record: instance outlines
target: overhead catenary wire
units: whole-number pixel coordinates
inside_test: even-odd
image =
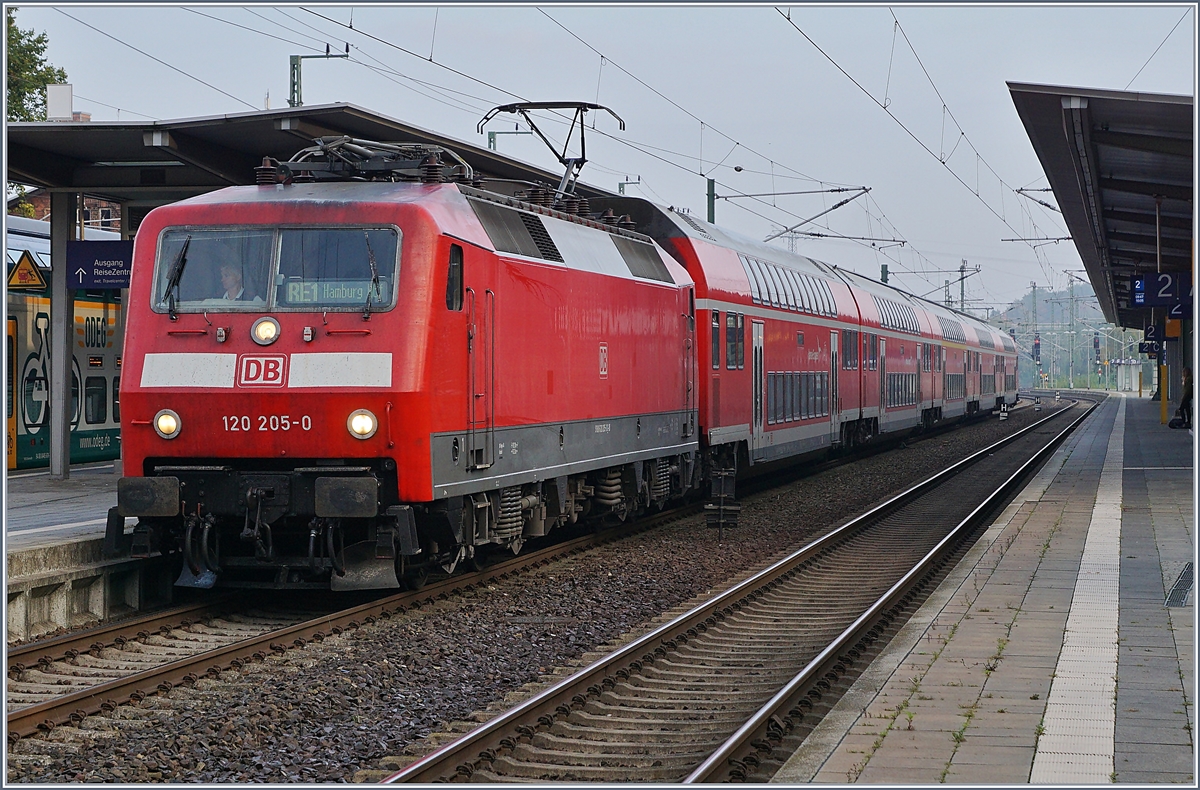
[[[977,198],[992,214],[1011,230],[1018,234],[1017,229],[1012,226],[1004,215],[987,202],[977,190],[971,188],[949,165],[943,158],[936,153],[898,118],[882,103],[831,56],[822,48],[781,9],[776,8],[777,12],[824,57],[860,90],[865,95],[891,118],[924,150],[932,157],[938,160],[950,175]],[[1005,188],[1011,189],[980,154],[980,160]],[[967,142],[978,155],[978,151],[968,138]],[[1045,264],[1035,253],[1035,257],[1045,269]],[[935,93],[941,98],[940,93],[934,84]],[[900,25],[900,30],[903,35],[903,27]],[[955,119],[955,126],[959,125]],[[921,69],[925,71],[923,64]],[[951,112],[950,117],[954,119]]]
[[[1124,90],[1127,90],[1158,53],[1179,26],[1193,10],[1193,8],[1188,8],[1156,48],[1154,51],[1125,87]]]
[[[77,94],[74,97],[84,102],[88,102],[113,109],[118,112],[118,121],[120,112],[126,112],[126,113],[151,120],[160,120],[156,117],[136,112]]]
[[[356,58],[351,60],[362,67],[370,69],[375,72],[386,78],[389,72],[416,85],[425,85],[429,90],[448,91],[460,96],[465,96],[475,100],[486,104],[489,100],[460,91],[455,91],[449,88],[413,78],[382,64],[383,63],[361,49],[356,47],[359,53],[366,57],[370,58],[382,65],[376,66],[360,61]],[[682,159],[686,159],[686,155],[668,149],[615,137],[611,135],[604,133],[603,130],[599,130],[601,134],[625,146],[632,148],[642,154],[674,167],[691,172],[690,168],[686,168],[678,162],[673,162],[669,157],[678,157]],[[265,31],[239,24],[235,22],[206,14],[201,14],[190,9],[184,9],[194,13],[196,13],[207,18],[222,22],[255,34],[260,35],[304,48],[309,51],[319,49],[310,44],[289,39]],[[271,23],[302,37],[319,41],[325,41],[324,32],[317,29],[280,11],[283,16],[316,32],[323,37],[318,39],[302,32],[273,21]],[[479,108],[470,107],[468,102],[464,104],[460,102],[456,108],[454,104],[442,100],[435,96],[431,96],[427,93],[417,90],[416,92],[426,97],[463,111],[466,112],[477,112]],[[783,164],[775,162],[766,157],[762,157],[771,163],[772,175],[787,178],[792,178],[792,176],[781,174],[774,170],[776,165],[796,173],[800,173]],[[392,46],[389,42],[384,41],[361,30],[354,30],[353,27],[342,25],[342,26],[361,34],[368,38],[373,39],[382,43]],[[215,86],[204,83],[208,87],[212,88],[250,107],[255,107],[250,103],[244,101],[233,95],[221,90]],[[481,80],[475,80],[476,82],[492,89],[500,90],[507,95],[512,96],[518,95]],[[799,219],[799,215],[775,205],[773,208],[787,216],[795,217]],[[715,163],[712,167],[717,167],[722,166],[722,161],[727,160],[734,150],[740,145],[735,142],[734,147],[730,149],[730,153],[725,156],[723,160]],[[187,76],[185,72],[172,66],[164,61],[160,61],[147,53],[137,50],[141,54],[145,55],[174,69],[183,73]],[[465,77],[469,79],[475,79],[453,68],[444,67],[448,70]],[[428,59],[415,53],[408,52],[401,47],[394,47],[405,52],[428,62]],[[768,218],[756,212],[748,212],[764,219]],[[659,156],[653,153],[653,151],[659,151],[668,156]],[[254,13],[255,16],[267,22],[266,18],[259,14]],[[314,14],[329,22],[328,17],[318,14]],[[810,177],[800,174],[800,177],[806,180],[812,180]],[[107,36],[123,44],[126,44],[113,36]],[[438,64],[435,60],[434,65],[444,68],[443,64]],[[70,17],[83,24],[88,24],[72,17]],[[654,192],[653,188],[647,185],[649,191]],[[659,200],[665,201],[655,193]],[[332,20],[334,24],[339,24],[336,20]],[[253,13],[250,9],[246,9],[248,12]],[[127,45],[136,50],[138,48]],[[883,256],[888,257],[890,261],[892,256]],[[836,234],[841,236],[846,234]],[[203,83],[203,80],[196,80],[199,81]],[[391,80],[393,83],[397,80]],[[70,16],[68,13],[64,15]],[[762,156],[760,153],[756,155]],[[416,90],[410,87],[409,89]],[[102,33],[104,31],[97,31]]]
[[[100,34],[188,78],[205,86],[252,109],[257,110],[257,106],[240,98],[197,77],[116,37],[64,11],[60,8],[54,7],[55,11]]]

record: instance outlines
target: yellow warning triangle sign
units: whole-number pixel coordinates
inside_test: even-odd
[[[11,290],[45,290],[47,284],[31,253],[27,250],[22,252],[20,259],[9,275],[7,281],[7,287]]]

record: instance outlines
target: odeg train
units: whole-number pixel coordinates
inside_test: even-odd
[[[461,158],[442,148],[323,137],[288,163],[264,161],[257,186],[232,187],[155,209],[138,228],[127,317],[122,421],[124,473],[109,522],[113,540],[126,516],[136,516],[134,556],[178,550],[184,559],[179,585],[362,588],[417,586],[429,570],[478,561],[484,551],[519,551],[525,541],[578,521],[623,519],[708,487],[712,478],[747,474],[1015,402],[1017,353],[1011,338],[983,322],[828,264],[771,247],[642,199],[616,196],[590,201],[542,184],[481,180]]]

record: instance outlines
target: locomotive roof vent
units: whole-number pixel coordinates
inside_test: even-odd
[[[315,138],[314,145],[300,151],[285,163],[265,156],[262,165],[256,168],[256,183],[260,185],[314,181],[406,181],[432,183],[459,181],[478,185],[481,181],[470,165],[452,150],[439,146],[419,144],[377,142],[343,135]]]

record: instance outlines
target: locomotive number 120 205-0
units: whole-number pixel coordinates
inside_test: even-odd
[[[693,493],[714,492],[713,523],[734,526],[733,479],[1016,401],[1016,354],[1011,337],[979,320],[830,265],[746,238],[640,198],[597,194],[584,200],[569,177],[558,186],[500,178],[491,181],[444,147],[326,137],[285,163],[264,162],[257,186],[231,187],[153,210],[138,227],[127,313],[122,419],[124,473],[109,523],[114,542],[123,535],[124,516],[136,516],[133,553],[177,552],[182,562],[178,585],[356,589],[420,585],[430,569],[448,572],[489,552],[513,552],[561,527],[623,520]]]

